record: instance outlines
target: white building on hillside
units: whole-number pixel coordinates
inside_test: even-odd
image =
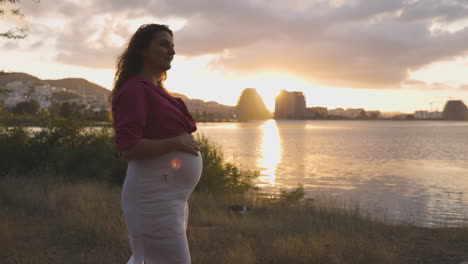
[[[430,112],[426,110],[417,110],[419,111],[415,111],[414,114],[415,119],[423,120],[434,119],[442,119],[443,115],[443,112],[439,112],[438,110],[431,112]]]

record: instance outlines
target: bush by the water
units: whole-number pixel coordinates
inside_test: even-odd
[[[97,127],[88,119],[78,117],[64,118],[60,116],[49,116],[35,121],[42,125],[33,129],[20,125],[9,127],[0,125],[0,176],[15,172],[24,174],[33,173],[45,174],[63,178],[70,181],[90,179],[121,185],[125,178],[127,161],[114,157],[115,145],[113,128],[109,126]],[[196,138],[199,144],[203,162],[203,170],[201,180],[195,189],[214,194],[229,192],[241,193],[256,188],[252,182],[259,175],[259,171],[242,170],[235,163],[226,162],[219,146],[202,134],[196,133]]]
[[[225,192],[239,193],[243,193],[249,190],[258,190],[259,188],[253,184],[253,180],[259,176],[259,171],[256,171],[240,169],[238,165],[231,162],[226,162],[221,147],[202,134],[196,134],[196,139],[199,143],[201,153],[203,162],[203,174],[195,190],[195,192],[199,190],[213,194],[215,196]]]
[[[24,126],[2,127],[0,131],[0,154],[2,158],[0,162],[0,171],[4,174],[12,172],[28,173],[33,172],[45,173],[59,177],[64,177],[74,180],[89,178],[117,183],[124,168],[123,161],[116,159],[113,155],[113,137],[109,128],[104,129],[88,127],[89,122],[82,119],[67,119],[56,117],[42,121],[43,126],[37,131]]]

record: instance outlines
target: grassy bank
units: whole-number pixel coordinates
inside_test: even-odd
[[[300,199],[300,188],[279,198],[266,200],[258,197],[254,192],[247,196],[239,195],[214,196],[205,192],[194,192],[189,201],[190,210],[188,234],[193,263],[413,263],[457,263],[468,257],[468,228],[424,228],[407,225],[389,225],[351,208],[344,208],[326,198]],[[120,206],[121,187],[96,181],[86,181],[71,183],[42,175],[26,176],[10,174],[0,179],[0,258],[4,264],[63,263],[126,263],[130,254],[126,228]],[[251,214],[245,216],[229,215],[226,209],[229,204],[246,204],[253,207]]]

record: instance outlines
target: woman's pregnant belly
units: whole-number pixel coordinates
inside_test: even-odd
[[[122,207],[129,232],[134,243],[143,237],[147,237],[154,241],[159,240],[169,244],[172,241],[184,241],[185,231],[187,227],[188,217],[188,205],[187,201],[200,179],[202,172],[202,160],[200,152],[198,156],[185,152],[169,152],[151,159],[143,160],[129,160],[128,165],[127,172],[122,192]]]
[[[203,168],[201,155],[198,151],[199,156],[185,152],[174,151],[146,160],[130,160],[128,163],[126,182],[123,189],[133,188],[135,192],[130,192],[136,195],[138,200],[150,200],[154,202],[158,200],[168,200],[179,199],[186,200],[193,191],[200,180]]]

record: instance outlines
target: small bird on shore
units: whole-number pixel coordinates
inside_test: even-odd
[[[237,205],[232,205],[228,206],[228,209],[227,209],[230,215],[236,215],[234,214],[241,215],[249,215],[251,211],[251,207],[243,205],[241,205],[235,204]]]

